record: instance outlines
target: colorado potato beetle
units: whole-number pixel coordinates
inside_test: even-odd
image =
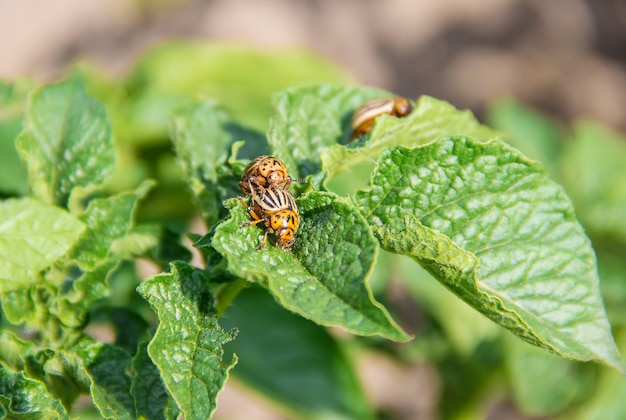
[[[252,194],[253,187],[258,188],[263,192],[266,188],[277,188],[288,189],[292,182],[307,182],[304,180],[294,180],[288,173],[286,165],[279,159],[275,157],[266,155],[258,157],[249,163],[244,170],[239,185],[241,191],[246,195]]]
[[[252,185],[248,185],[252,195],[251,200],[247,208],[253,220],[242,225],[242,227],[263,223],[266,227],[264,237],[258,250],[265,248],[268,234],[275,233],[277,237],[277,245],[284,250],[289,250],[293,245],[295,241],[295,234],[299,226],[299,215],[297,206],[293,195],[286,190],[274,188],[268,188],[261,194],[257,194]],[[246,203],[240,198],[242,202]]]
[[[412,111],[413,107],[409,100],[401,97],[396,97],[392,98],[378,98],[367,101],[359,108],[354,112],[352,120],[352,127],[353,131],[352,142],[359,137],[370,132],[376,118],[382,114],[386,114],[400,118],[407,116]]]

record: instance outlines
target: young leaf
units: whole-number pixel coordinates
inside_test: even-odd
[[[233,131],[237,126],[227,114],[215,104],[211,102],[192,103],[174,110],[172,136],[178,157],[185,171],[188,181],[197,200],[204,220],[211,226],[225,214],[222,201],[238,193],[238,189],[232,173],[223,174],[228,168],[226,164],[230,151],[231,145],[238,139],[233,136],[238,131]],[[231,182],[226,182],[221,178],[227,178]]]
[[[39,327],[39,319],[38,314],[42,309],[34,297],[36,291],[36,287],[32,285],[23,285],[21,286],[11,286],[11,290],[0,292],[2,311],[5,318],[11,323],[15,325],[23,324],[30,327]],[[34,277],[33,282],[37,281],[39,277]]]
[[[33,281],[36,273],[47,267],[67,252],[76,241],[85,228],[84,224],[73,217],[65,211],[57,207],[51,206],[29,198],[7,200],[0,203],[0,253],[3,257],[0,261],[0,293],[12,290]]]
[[[57,351],[51,348],[45,348],[37,351],[34,356],[29,356],[30,365],[27,371],[32,376],[44,382],[49,392],[59,400],[68,411],[81,393],[89,392],[89,380],[83,375],[81,361],[72,352]],[[37,363],[32,363],[34,359]]]
[[[575,217],[571,203],[562,188],[548,178],[543,168],[499,140],[483,143],[463,138],[446,138],[415,149],[395,147],[383,152],[372,178],[370,189],[357,193],[356,200],[386,250],[411,256],[440,281],[476,309],[531,343],[561,355],[580,360],[599,360],[622,371],[622,361],[613,339],[600,294],[595,256],[588,239]]]
[[[346,143],[352,135],[350,122],[353,112],[366,101],[375,97],[388,97],[393,95],[382,90],[352,87],[328,84],[316,84],[306,87],[288,89],[275,94],[272,99],[274,112],[268,133],[268,141],[276,156],[282,159],[289,169],[292,177],[299,178],[319,172],[320,166],[320,153],[328,147],[339,142]]]
[[[132,382],[131,389],[131,393],[134,399],[138,413],[148,420],[174,420],[178,418],[179,412],[175,402],[169,394],[162,381],[158,369],[149,357],[147,349],[147,342],[142,342],[139,346],[137,353],[133,359],[132,366],[135,375]]]
[[[0,333],[0,365],[4,366],[13,371],[24,370],[27,363],[25,359],[26,353],[34,347],[33,343],[21,339],[9,330],[2,330]]]
[[[156,333],[148,345],[148,354],[159,370],[162,379],[169,393],[175,400],[185,419],[208,419],[215,409],[217,396],[222,388],[235,361],[225,365],[223,359],[223,344],[234,339],[235,331],[225,332],[219,327],[212,303],[213,299],[207,290],[208,282],[203,272],[185,263],[171,263],[171,273],[157,275],[143,282],[137,290],[157,311],[159,322]]]
[[[170,238],[164,238],[160,233],[159,226],[154,225],[150,226],[144,225],[139,226],[133,226],[125,235],[114,240],[111,244],[109,251],[109,256],[117,260],[132,257],[148,257],[155,258],[160,246],[166,245],[158,242],[170,239],[166,246],[173,250],[175,249],[180,251],[175,258],[171,258],[167,262],[178,259],[183,260],[190,259],[188,250],[176,242],[180,240],[180,236],[172,234]]]
[[[233,275],[259,284],[268,289],[284,307],[322,325],[340,326],[355,334],[364,335],[379,335],[393,340],[404,341],[409,338],[391,319],[384,307],[375,301],[369,288],[367,281],[378,252],[378,244],[365,221],[354,207],[347,201],[328,193],[312,192],[298,200],[301,218],[296,243],[291,252],[286,252],[271,244],[272,239],[268,238],[268,245],[261,251],[256,251],[264,232],[256,226],[242,228],[242,223],[247,222],[250,218],[244,206],[234,199],[227,202],[231,209],[231,218],[217,225],[211,244],[228,262],[227,270]]]
[[[35,90],[30,96],[26,105],[23,124],[24,129],[16,141],[18,151],[28,167],[29,183],[35,197],[47,203],[65,205],[73,188],[78,186],[85,187],[101,185],[113,169],[115,162],[115,153],[110,125],[103,106],[84,92],[81,80],[76,76],[60,84],[51,85]]]
[[[13,333],[3,330],[0,334],[0,370],[4,367],[11,371],[22,371],[28,378],[44,384],[46,392],[54,399],[61,403],[65,409],[69,409],[78,397],[81,391],[81,385],[75,381],[75,372],[74,365],[67,363],[62,355],[49,348],[39,349],[34,343],[20,339]]]
[[[372,418],[371,409],[353,369],[339,345],[324,328],[289,312],[277,304],[267,292],[259,287],[249,287],[239,294],[233,304],[229,305],[220,322],[225,326],[237,327],[239,332],[236,340],[226,347],[241,359],[232,373],[255,389],[280,402],[298,413],[290,417],[317,418],[344,418],[365,419]],[[250,316],[255,313],[263,316]]]
[[[119,264],[119,260],[107,260],[100,265],[89,271],[81,273],[79,277],[72,281],[71,288],[59,297],[57,302],[58,308],[54,307],[50,308],[51,313],[55,313],[65,326],[74,327],[84,326],[89,312],[95,303],[109,296],[109,288],[108,281],[110,276],[113,271]]]
[[[396,118],[383,115],[379,117],[374,125],[368,142],[361,147],[348,147],[337,144],[323,150],[321,154],[322,169],[329,179],[348,168],[366,160],[378,158],[382,151],[392,146],[398,146],[413,147],[433,141],[440,137],[454,135],[466,135],[482,140],[493,138],[498,133],[478,122],[470,111],[460,111],[446,102],[422,95],[417,102],[414,109],[406,118]]]
[[[22,372],[12,372],[0,366],[0,417],[14,419],[31,419],[35,418],[50,419],[68,419],[70,418],[60,401],[57,400],[49,394],[44,384],[38,381],[27,378]]]
[[[138,201],[146,195],[148,191],[154,184],[150,182],[145,182],[134,191],[122,193],[111,197],[96,199],[90,202],[87,209],[77,217],[86,224],[87,228],[71,251],[69,257],[77,262],[78,266],[83,270],[90,271],[110,258],[118,259],[127,255],[111,255],[113,246],[116,241],[124,240],[133,225],[133,216]]]

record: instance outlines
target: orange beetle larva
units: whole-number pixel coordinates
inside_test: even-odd
[[[409,100],[401,97],[396,97],[392,98],[378,98],[367,101],[359,108],[355,112],[352,119],[352,125],[353,131],[352,142],[359,137],[370,132],[376,118],[382,114],[386,114],[400,118],[407,116],[411,112],[413,108]]]

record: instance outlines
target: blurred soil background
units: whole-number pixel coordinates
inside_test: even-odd
[[[32,76],[41,81],[50,81],[65,75],[70,65],[78,59],[86,59],[112,74],[123,74],[141,53],[162,41],[177,39],[220,41],[253,45],[268,50],[286,47],[300,47],[314,52],[348,70],[358,83],[381,87],[413,99],[424,93],[448,101],[460,108],[469,108],[480,117],[490,101],[505,96],[513,97],[567,123],[580,118],[593,118],[618,131],[626,132],[626,0],[453,0],[441,1],[387,0],[261,0],[1,0],[0,5],[0,78],[11,80],[23,75]],[[408,371],[380,355],[365,355],[358,363],[366,388],[376,405],[395,413],[394,418],[427,419],[436,417],[436,372],[425,364]],[[248,395],[237,381],[230,381],[221,397],[216,418],[278,419],[283,417],[260,397]],[[525,419],[506,405],[495,402],[490,418]]]
[[[404,0],[373,1],[369,0],[91,0],[57,0],[50,2],[39,0],[2,0],[0,4],[0,77],[10,80],[20,75],[31,75],[43,80],[51,80],[62,75],[69,64],[78,58],[85,58],[112,72],[122,72],[147,48],[164,40],[186,38],[244,43],[270,49],[295,46],[309,49],[347,69],[359,83],[382,87],[410,98],[425,94],[449,101],[459,108],[470,108],[479,115],[487,102],[503,95],[509,95],[565,121],[583,117],[593,118],[621,131],[626,129],[626,0],[450,0],[435,2]]]

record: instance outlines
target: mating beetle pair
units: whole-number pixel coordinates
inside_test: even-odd
[[[253,220],[242,225],[247,226],[263,223],[266,227],[264,237],[260,246],[259,250],[264,248],[269,233],[275,233],[277,237],[277,244],[284,250],[289,250],[295,242],[295,234],[299,226],[299,212],[294,197],[288,190],[291,182],[306,182],[302,180],[294,180],[289,176],[286,166],[280,159],[270,156],[260,156],[255,159],[244,169],[239,187],[246,196],[251,195],[251,199],[247,208]],[[239,199],[245,204],[244,199]]]

